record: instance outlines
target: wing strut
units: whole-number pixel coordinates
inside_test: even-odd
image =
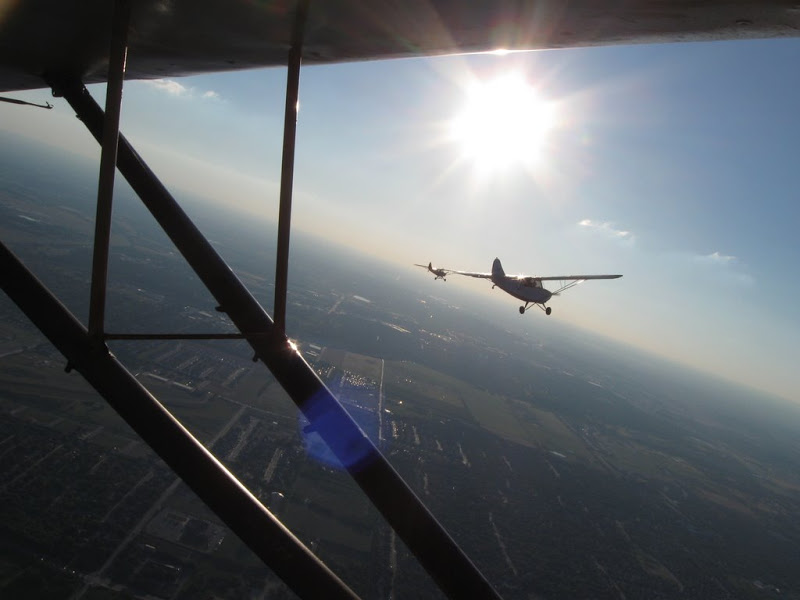
[[[70,369],[75,368],[132,428],[169,466],[254,552],[266,564],[302,598],[332,597],[351,600],[358,597],[252,495],[144,386],[102,345],[98,345],[83,326],[5,246],[0,242],[0,284],[3,290],[66,358]]]
[[[299,94],[299,77],[302,58],[302,50],[303,36],[310,0],[300,0],[297,4],[291,46],[288,57],[288,62],[282,159],[275,283],[275,292],[273,310],[274,324],[277,332],[285,335],[286,311],[286,301],[288,282],[288,266],[295,150]]]
[[[122,93],[127,53],[127,41],[130,10],[129,0],[115,0],[113,4],[112,25],[106,93],[106,111],[103,131],[96,213],[88,324],[89,335],[99,344],[103,343],[106,290],[114,181],[115,177]]]
[[[501,598],[494,589],[354,421],[283,334],[275,329],[273,322],[124,137],[119,135],[117,167],[179,251],[255,351],[255,357],[263,362],[337,457],[346,465],[355,447],[361,452],[361,459],[346,466],[350,474],[444,593],[451,598]],[[50,78],[48,82],[57,96],[62,94],[97,141],[101,142],[104,114],[80,81]],[[221,500],[212,505],[219,516],[254,550],[270,543],[268,539],[257,543],[249,530],[253,525],[237,518],[238,505]],[[306,585],[295,586],[296,578],[287,578],[286,573],[297,575],[289,558],[265,558],[258,552],[263,561],[305,598],[328,596],[326,586],[310,594]],[[182,441],[171,444],[167,436],[155,447],[169,464],[191,462]],[[93,371],[95,356],[83,348],[76,359],[65,353],[69,360]],[[118,403],[113,384],[97,389],[115,408]],[[203,499],[213,492],[210,479],[204,486],[201,481],[195,489]],[[146,421],[140,427],[149,441],[154,435]],[[99,348],[98,365],[107,362],[108,353]],[[3,286],[13,276],[3,269]],[[176,435],[159,432],[156,436]],[[225,470],[218,462],[216,468]]]

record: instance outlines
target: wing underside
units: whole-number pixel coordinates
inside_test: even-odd
[[[699,3],[682,0],[641,0],[611,4],[588,0],[475,0],[467,3],[444,0],[370,1],[330,0],[310,3],[302,32],[304,64],[314,64],[489,51],[499,49],[524,50],[604,45],[798,36],[800,17],[795,0],[707,0]],[[132,2],[127,70],[128,79],[147,79],[285,65],[295,26],[296,2],[251,2],[223,0],[140,0]],[[106,77],[112,3],[105,0],[38,0],[34,1],[0,1],[0,91],[45,87],[42,77],[81,78],[86,83],[102,82]]]

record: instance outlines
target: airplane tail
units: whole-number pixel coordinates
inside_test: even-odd
[[[500,261],[499,258],[495,258],[493,262],[492,269],[492,277],[504,277],[505,274]]]

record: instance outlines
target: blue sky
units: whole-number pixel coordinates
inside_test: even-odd
[[[304,68],[302,74],[293,224],[407,267],[414,286],[428,276],[409,265],[420,261],[457,269],[488,270],[495,255],[502,259],[507,272],[544,275],[623,272],[621,281],[587,283],[553,301],[553,318],[583,327],[711,372],[800,401],[797,362],[800,244],[798,240],[800,173],[797,61],[800,39],[579,49],[494,56],[445,57]],[[170,187],[205,195],[247,213],[276,218],[285,72],[278,69],[125,84],[122,129]],[[535,153],[486,168],[485,157],[469,157],[449,126],[469,100],[470,83],[492,81],[506,72],[516,72],[552,110],[553,120]],[[82,154],[98,157],[99,151],[62,100],[49,112],[0,104],[0,127]],[[487,311],[516,311],[516,300],[490,292],[484,281],[451,279],[445,284],[470,289],[485,298]],[[543,314],[535,310],[519,320],[519,327],[534,332]],[[31,100],[52,100],[46,92],[21,92],[14,96]],[[504,104],[490,116],[504,128]],[[91,91],[102,102],[102,86]]]

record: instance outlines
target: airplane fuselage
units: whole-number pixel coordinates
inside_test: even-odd
[[[491,280],[494,285],[514,297],[525,302],[543,304],[550,300],[552,293],[546,289],[542,287],[541,282],[531,278],[524,278],[510,277],[503,275],[493,274]]]

